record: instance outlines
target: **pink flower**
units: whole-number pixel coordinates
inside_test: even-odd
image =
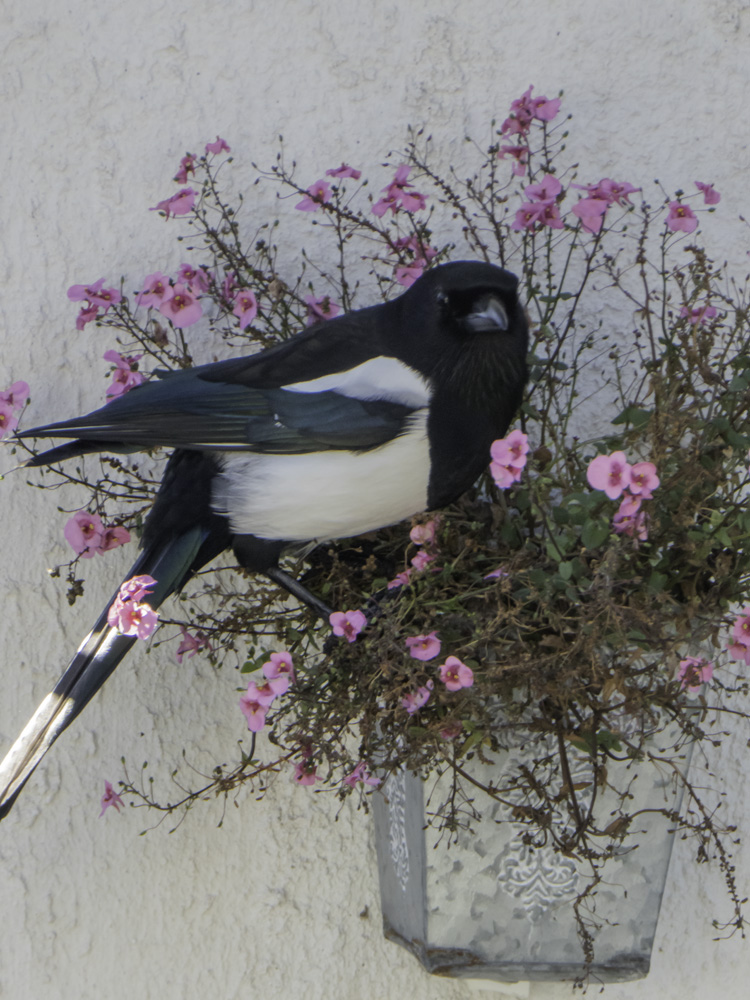
[[[721,194],[714,189],[713,185],[695,181],[695,186],[704,194],[704,203],[708,205],[714,205],[719,203],[721,199]]]
[[[413,186],[407,182],[411,169],[407,164],[402,164],[397,169],[393,181],[386,187],[382,189],[387,194],[373,205],[372,213],[381,218],[389,209],[395,214],[401,208],[410,213],[426,208],[426,200],[424,196],[413,190]]]
[[[164,212],[167,219],[171,216],[178,216],[187,214],[193,209],[197,192],[191,188],[183,188],[171,197],[160,202],[148,210]]]
[[[504,579],[510,576],[509,572],[503,566],[499,566],[494,570],[486,574],[483,578],[484,580],[497,579]]]
[[[157,272],[146,277],[144,281],[144,286],[142,291],[136,295],[137,304],[148,307],[160,304],[170,289],[169,278],[160,272]]]
[[[395,214],[398,210],[398,202],[394,195],[390,195],[380,199],[373,204],[372,211],[376,216],[381,217],[390,209]]]
[[[96,282],[89,285],[78,285],[70,286],[67,291],[67,297],[72,301],[89,301],[98,294],[102,287],[105,279],[101,278]]]
[[[405,644],[410,653],[411,657],[422,661],[426,661],[432,659],[440,653],[441,647],[441,642],[435,630],[426,635],[420,635],[406,638]]]
[[[442,739],[447,741],[455,739],[461,732],[463,728],[462,721],[455,722],[457,723],[450,724],[439,731],[439,734]]]
[[[623,452],[618,451],[609,455],[600,455],[593,459],[587,468],[587,479],[592,488],[599,490],[603,490],[610,499],[618,499],[630,483],[630,467]]]
[[[533,228],[536,224],[548,226],[550,228],[564,228],[557,204],[553,201],[524,202],[517,211],[511,228],[517,230]]]
[[[732,631],[732,636],[736,645],[750,649],[750,607],[746,607],[735,621]]]
[[[712,663],[703,659],[689,656],[680,661],[677,675],[681,682],[681,687],[690,695],[695,695],[700,692],[702,684],[708,682],[712,679],[714,668]]]
[[[106,313],[112,305],[121,302],[122,297],[119,291],[113,287],[106,289],[102,289],[96,294],[90,298],[90,305],[102,307]]]
[[[277,681],[277,693],[281,694],[286,692],[291,684],[296,680],[292,657],[290,653],[284,651],[271,653],[269,660],[264,663],[261,668],[264,675],[270,681]]]
[[[264,727],[265,723],[268,706],[261,703],[253,698],[249,693],[245,693],[239,700],[239,706],[246,719],[249,731],[258,732]]]
[[[527,186],[524,191],[527,197],[534,201],[551,201],[555,200],[562,190],[562,186],[560,182],[554,175],[545,174],[540,182]]]
[[[187,287],[179,282],[173,286],[168,294],[161,302],[158,307],[158,311],[172,322],[175,327],[182,328],[192,325],[200,319],[203,313],[202,307],[196,298]]]
[[[321,780],[317,774],[317,771],[311,758],[313,756],[309,750],[303,753],[303,759],[295,764],[294,781],[298,784],[308,786],[314,785],[316,781]]]
[[[490,471],[496,484],[499,489],[504,489],[508,488],[515,482],[520,481],[521,477],[521,470],[513,467],[501,465],[493,461],[490,465]]]
[[[703,324],[706,319],[712,319],[716,317],[717,313],[716,308],[705,303],[703,306],[697,306],[690,308],[683,306],[680,313],[680,318],[688,318],[691,324]]]
[[[277,696],[277,692],[273,690],[269,681],[259,686],[256,682],[251,680],[248,685],[246,696],[250,703],[257,703],[266,708],[270,707]]]
[[[397,265],[394,270],[394,278],[396,282],[406,288],[410,287],[422,276],[425,266],[424,260],[407,265]]]
[[[409,236],[401,237],[394,242],[389,252],[394,253],[404,252],[411,253],[415,261],[429,262],[437,256],[437,250],[428,244],[424,242],[422,238],[413,233]]]
[[[413,527],[410,532],[410,538],[413,543],[419,546],[423,545],[430,546],[435,543],[437,523],[437,519],[433,518],[422,524],[419,524]]]
[[[223,151],[228,153],[232,150],[225,140],[217,135],[215,142],[206,144],[205,149],[206,154],[217,154]]]
[[[409,191],[403,190],[400,196],[401,206],[406,212],[412,213],[426,208],[426,197],[415,191]]]
[[[632,494],[640,495],[643,499],[650,499],[652,496],[652,491],[660,485],[660,481],[654,464],[649,462],[640,462],[633,464],[630,468],[630,481],[629,488]]]
[[[310,326],[322,320],[332,319],[340,313],[340,306],[331,299],[329,295],[318,298],[311,296],[306,297],[305,300],[308,310],[306,325]]]
[[[90,307],[94,306],[103,308],[105,312],[114,304],[119,303],[123,297],[116,288],[102,288],[104,282],[103,278],[89,286],[79,285],[71,286],[66,294],[71,301],[87,301]]]
[[[137,363],[142,356],[141,354],[130,357],[126,357],[113,350],[108,350],[102,358],[115,364],[115,369],[112,375],[112,380],[106,393],[107,397],[112,398],[123,394],[138,385],[142,384],[145,379],[144,375],[136,370]]]
[[[146,639],[152,635],[158,624],[158,614],[150,605],[133,600],[122,602],[118,599],[113,604],[108,614],[108,624],[122,635],[135,636],[140,639]]]
[[[497,155],[499,159],[503,159],[507,156],[512,157],[514,161],[512,173],[516,176],[524,176],[526,173],[529,151],[528,147],[524,145],[506,145],[500,147]]]
[[[669,203],[669,210],[666,222],[667,228],[673,231],[681,231],[687,233],[691,233],[697,228],[698,224],[697,218],[689,206],[685,205],[678,201],[673,201]]]
[[[24,381],[17,381],[11,385],[8,389],[0,393],[0,401],[6,403],[14,410],[19,410],[24,407],[28,399],[30,391],[28,384]]]
[[[76,320],[76,329],[80,331],[90,322],[96,319],[99,311],[97,306],[88,306],[80,310]]]
[[[418,688],[417,691],[408,694],[402,698],[401,703],[409,715],[413,715],[427,703],[434,685],[433,681],[429,680],[426,685]]]
[[[616,182],[604,177],[594,189],[589,192],[592,197],[599,197],[603,198],[610,203],[615,203],[621,206],[629,205],[631,202],[628,196],[640,190],[627,182]]]
[[[544,96],[531,99],[531,104],[533,111],[533,117],[541,121],[548,122],[554,119],[558,113],[561,105],[561,98],[549,99]],[[533,88],[529,88],[529,95]]]
[[[344,777],[342,783],[353,789],[359,783],[375,787],[381,783],[381,779],[371,776],[365,761],[360,761],[348,776]]]
[[[300,202],[293,206],[298,210],[310,212],[317,211],[320,206],[329,202],[331,193],[331,186],[324,179],[320,179],[307,189],[307,196]]]
[[[234,294],[235,305],[232,313],[239,318],[241,327],[243,330],[250,326],[257,314],[258,310],[258,305],[256,297],[252,290],[247,288],[242,288]]]
[[[98,551],[104,532],[104,525],[99,515],[82,510],[69,519],[64,528],[64,536],[76,553],[84,558],[92,558]]]
[[[360,178],[362,172],[343,163],[340,167],[327,170],[326,172],[326,176],[331,176],[335,178],[351,178],[357,180]]]
[[[208,639],[199,632],[195,635],[191,634],[185,626],[180,627],[182,640],[176,652],[176,658],[178,663],[182,663],[184,657],[191,658],[195,656],[203,647],[210,651],[212,647]]]
[[[121,634],[146,639],[154,632],[158,624],[158,613],[148,604],[139,600],[149,593],[157,581],[148,575],[141,575],[132,578],[122,584],[117,596],[110,607],[107,618],[109,625]]]
[[[183,263],[180,267],[178,273],[178,281],[188,286],[190,290],[196,293],[202,293],[207,292],[210,286],[210,280],[208,272],[204,266],[196,268],[189,264]]]
[[[448,691],[454,692],[464,688],[472,686],[474,681],[473,672],[468,666],[455,656],[449,656],[445,662],[440,667],[440,678],[445,685]]]
[[[0,439],[15,429],[18,423],[18,418],[15,413],[12,404],[0,399]]]
[[[525,467],[529,449],[528,436],[519,429],[515,429],[504,437],[493,442],[490,449],[492,459],[500,465],[509,466],[519,470]]]
[[[400,262],[394,269],[394,279],[404,287],[410,287],[423,273],[426,266],[438,253],[435,249],[422,241],[415,233],[407,237],[402,237],[394,242],[389,252],[393,253],[404,254],[414,259]]]
[[[501,134],[527,134],[533,119],[546,122],[553,120],[559,111],[561,103],[560,98],[550,100],[546,96],[532,97],[533,86],[530,86],[522,96],[511,103],[511,116],[502,123]]]
[[[429,564],[435,560],[435,555],[427,552],[423,549],[418,552],[415,555],[410,561],[415,572],[423,572]]]
[[[412,570],[408,569],[398,573],[396,577],[387,584],[387,589],[390,590],[402,586],[408,586],[410,583],[410,579]]]
[[[544,202],[544,212],[539,220],[540,224],[551,228],[560,229],[564,228],[564,224],[562,220],[558,206],[554,203],[550,203]]]
[[[641,497],[626,493],[617,512],[613,518],[612,526],[616,534],[623,534],[644,541],[648,538],[648,519],[645,511],[641,510]]]
[[[492,461],[490,465],[490,471],[498,488],[505,489],[521,479],[522,470],[527,462],[527,454],[529,450],[527,435],[518,429],[514,429],[506,437],[493,442],[490,449]]]
[[[187,182],[189,173],[195,173],[195,156],[192,154],[187,154],[180,162],[180,168],[174,178],[175,181],[181,184],[185,184]]]
[[[594,198],[586,198],[580,200],[572,209],[573,214],[577,216],[581,221],[582,227],[585,231],[592,233],[597,233],[601,230],[603,223],[603,217],[608,205],[606,201]]]
[[[138,601],[149,593],[158,582],[152,577],[144,574],[132,577],[121,585],[118,596],[122,600],[132,599]]]
[[[105,792],[101,800],[101,811],[99,817],[103,816],[107,808],[113,805],[119,814],[120,806],[124,807],[124,803],[119,794],[115,792],[112,785],[109,781],[105,781]]]
[[[122,526],[105,526],[98,548],[99,555],[128,543],[131,539],[130,532]]]
[[[89,286],[75,285],[69,288],[67,294],[70,301],[86,301],[87,305],[80,310],[76,320],[76,329],[81,330],[90,322],[96,319],[100,308],[107,312],[110,306],[121,301],[121,295],[116,288],[103,289],[104,280],[103,278]]]
[[[543,175],[542,181],[525,187],[525,194],[531,200],[523,203],[517,213],[511,228],[518,230],[525,228],[531,228],[537,224],[547,226],[551,228],[563,228],[563,224],[557,204],[557,198],[563,189],[559,180],[551,174]]]
[[[367,626],[367,620],[365,614],[358,610],[353,611],[341,612],[333,612],[329,617],[329,622],[332,627],[334,635],[346,637],[349,643],[354,642],[359,634]]]
[[[572,184],[573,187],[586,191],[589,198],[604,201],[609,205],[615,203],[621,206],[630,205],[629,195],[640,190],[627,182],[615,182],[608,178],[604,178],[594,185],[582,185]]]
[[[750,647],[740,644],[733,644],[728,647],[728,651],[735,659],[744,660],[746,665],[750,666]]]

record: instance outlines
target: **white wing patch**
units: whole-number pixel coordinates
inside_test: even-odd
[[[379,356],[348,370],[334,373],[316,379],[288,384],[281,388],[288,391],[310,393],[332,390],[349,397],[365,400],[372,399],[381,399],[417,408],[428,406],[430,397],[430,386],[428,381],[414,369],[393,357]]]
[[[232,532],[253,534],[261,538],[282,539],[289,541],[349,537],[398,522],[426,508],[430,465],[426,426],[427,411],[423,410],[413,416],[406,432],[381,447],[361,453],[340,450],[290,455],[272,455],[232,452],[221,455],[222,472],[214,481],[213,507],[216,511],[228,515]]]

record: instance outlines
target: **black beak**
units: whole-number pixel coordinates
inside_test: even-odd
[[[507,331],[509,327],[508,317],[504,306],[498,297],[488,294],[479,299],[474,309],[465,316],[465,323],[470,331],[475,332]]]

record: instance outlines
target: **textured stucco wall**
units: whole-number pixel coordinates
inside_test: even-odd
[[[0,1],[0,221],[0,383],[25,378],[34,390],[28,424],[87,410],[101,401],[104,334],[91,327],[77,334],[65,290],[73,283],[126,274],[130,288],[147,271],[180,263],[172,235],[148,207],[174,190],[170,180],[181,154],[221,133],[245,163],[272,164],[279,132],[310,182],[343,158],[371,168],[404,139],[406,124],[427,125],[448,161],[459,162],[463,134],[479,136],[529,84],[552,97],[561,86],[574,113],[577,150],[590,175],[662,181],[668,189],[710,179],[723,194],[723,220],[748,212],[750,5],[746,0],[463,0],[336,2],[300,0],[132,0],[122,3]],[[0,998],[281,998],[457,1000],[470,994],[467,985],[429,978],[405,952],[382,940],[370,820],[348,804],[337,816],[337,802],[279,779],[260,803],[244,792],[219,829],[220,807],[201,807],[170,837],[166,825],[139,838],[152,816],[130,810],[96,819],[103,778],[121,776],[121,755],[136,769],[145,759],[164,784],[184,745],[198,768],[231,754],[244,726],[235,708],[235,677],[216,675],[198,657],[179,668],[170,653],[131,656],[42,767],[16,809],[0,827]],[[13,738],[92,621],[130,553],[101,559],[82,599],[71,612],[45,568],[66,559],[58,496],[27,488],[22,472],[2,481],[0,592],[0,746]],[[693,865],[690,844],[677,843],[650,977],[643,983],[607,987],[611,1000],[747,997],[750,955],[740,938],[716,945],[708,920],[724,906],[718,871]],[[746,733],[722,751],[733,816],[745,827],[750,820],[743,761]],[[747,231],[730,222],[712,221],[730,260],[746,261]],[[557,1000],[570,994],[566,987],[532,985],[533,1000]],[[741,885],[750,886],[750,847],[736,853]]]

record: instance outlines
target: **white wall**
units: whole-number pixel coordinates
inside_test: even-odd
[[[716,182],[724,221],[748,212],[750,31],[749,0],[462,0],[306,2],[302,0],[136,0],[108,3],[3,0],[0,39],[0,338],[0,386],[25,378],[34,392],[27,425],[87,410],[101,401],[102,353],[113,344],[91,326],[77,334],[68,285],[125,274],[131,289],[145,272],[180,263],[171,232],[149,207],[175,190],[170,180],[183,153],[220,134],[230,141],[250,181],[249,161],[271,165],[279,132],[310,183],[342,158],[372,168],[404,140],[406,124],[427,125],[450,162],[459,163],[464,133],[486,140],[489,125],[531,83],[550,97],[564,87],[578,154],[591,175],[690,187],[695,179]],[[261,803],[244,791],[219,830],[220,804],[199,808],[171,837],[165,825],[139,838],[154,814],[131,810],[96,818],[104,779],[119,780],[123,754],[135,770],[146,760],[164,788],[184,746],[197,767],[231,758],[244,727],[235,706],[236,679],[194,659],[178,668],[170,652],[132,655],[49,757],[0,831],[0,998],[285,998],[451,1000],[469,995],[467,985],[428,978],[409,955],[382,939],[370,819],[348,806],[338,813],[336,800],[278,780]],[[2,482],[0,597],[0,746],[11,741],[89,626],[128,557],[103,559],[72,612],[45,568],[67,558],[57,495],[30,489],[19,472]],[[608,987],[611,1000],[746,997],[750,958],[740,939],[714,944],[709,917],[726,911],[718,872],[692,865],[690,844],[677,843],[650,977],[642,983]],[[721,752],[730,795],[728,814],[746,826],[750,813],[742,763],[747,733]],[[717,247],[744,268],[750,232],[728,221],[716,223]],[[744,845],[736,853],[741,886],[750,887],[750,854]],[[569,996],[564,986],[532,986],[534,1000]]]

